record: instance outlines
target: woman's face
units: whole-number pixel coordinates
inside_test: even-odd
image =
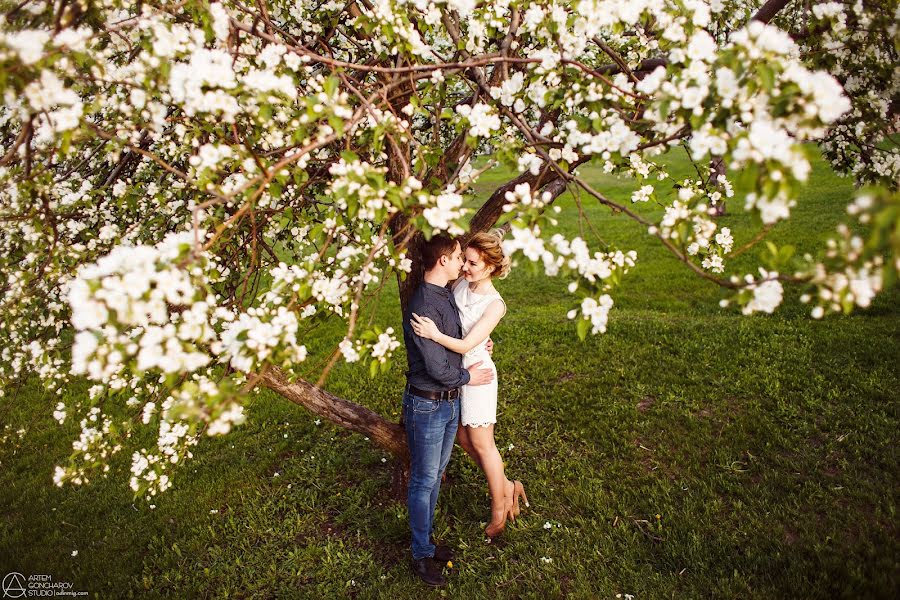
[[[465,258],[462,271],[467,281],[473,283],[481,281],[490,278],[491,269],[484,262],[481,257],[479,252],[473,248],[467,248],[465,252]]]

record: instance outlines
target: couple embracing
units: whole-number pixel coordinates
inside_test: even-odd
[[[503,255],[500,233],[479,233],[474,235],[463,250],[456,239],[440,233],[422,244],[421,255],[425,278],[411,298],[403,325],[409,368],[403,399],[403,412],[411,463],[408,498],[414,572],[428,585],[443,585],[442,565],[453,557],[449,548],[435,543],[432,534],[434,513],[442,475],[448,464],[455,439],[485,474],[491,498],[491,519],[484,533],[490,540],[501,534],[508,519],[514,519],[520,512],[520,498],[528,506],[522,483],[506,478],[502,459],[494,442],[497,404],[496,370],[490,355],[490,334],[505,314],[507,306],[492,284],[494,279],[505,277],[509,270],[509,258]]]

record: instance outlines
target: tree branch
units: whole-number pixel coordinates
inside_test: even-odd
[[[789,3],[789,0],[768,0],[757,12],[751,19],[751,21],[759,21],[763,23],[768,24],[777,14],[782,9]]]
[[[367,436],[379,446],[392,454],[399,459],[405,460],[408,455],[405,432],[402,426],[390,422],[370,409],[334,395],[302,379],[290,382],[285,374],[278,368],[273,366],[264,371],[259,378],[261,384],[314,413],[327,419],[342,427]]]
[[[558,188],[554,187],[551,193],[554,199],[565,190],[565,180],[556,172],[548,168],[543,168],[538,175],[534,175],[528,170],[496,189],[489,198],[478,210],[470,221],[469,231],[466,237],[491,228],[503,214],[503,209],[507,202],[505,195],[508,191],[512,191],[518,184],[527,183],[535,190],[540,190],[546,186],[560,184]],[[571,167],[572,170],[589,160],[591,155],[581,156]]]

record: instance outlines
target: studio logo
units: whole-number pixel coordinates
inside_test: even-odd
[[[10,572],[2,579],[2,599],[10,598],[35,597],[65,597],[88,596],[90,592],[79,590],[73,590],[73,583],[65,581],[54,581],[51,574],[33,574],[26,576],[18,572]]]
[[[3,598],[20,598],[25,596],[26,592],[26,579],[21,573],[15,572],[11,572],[5,576],[2,582]]]

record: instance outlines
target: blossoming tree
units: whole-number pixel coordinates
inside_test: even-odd
[[[110,457],[124,449],[132,454],[130,484],[136,495],[151,497],[171,486],[170,474],[204,435],[224,434],[244,419],[242,401],[251,390],[266,387],[349,429],[363,433],[401,459],[406,455],[402,429],[370,410],[326,392],[323,381],[337,360],[368,363],[372,375],[387,369],[398,334],[365,324],[360,312],[390,278],[397,276],[402,303],[421,278],[415,247],[436,230],[465,235],[504,223],[510,234],[504,248],[569,281],[575,331],[582,337],[606,331],[612,288],[637,260],[635,252],[544,233],[554,200],[567,188],[644,225],[649,233],[697,274],[729,290],[743,313],[774,311],[786,285],[806,286],[813,317],[867,305],[898,271],[898,151],[886,133],[895,130],[898,99],[896,16],[889,2],[792,3],[713,0],[463,0],[237,1],[128,2],[120,0],[7,1],[0,39],[0,216],[1,374],[4,385],[35,373],[54,391],[79,376],[94,382],[86,399],[54,407],[57,420],[78,419],[82,428],[69,461],[57,468],[55,482],[80,484],[109,470]],[[735,238],[714,220],[715,208],[735,193],[730,174],[739,174],[743,209],[756,216],[761,232],[789,216],[798,190],[809,177],[808,141],[820,141],[836,168],[871,186],[847,203],[857,226],[841,227],[820,256],[792,257],[790,248],[771,247],[771,259],[753,274],[726,273]],[[659,202],[666,214],[656,223],[591,186],[577,171],[587,160],[640,183],[630,202]],[[479,175],[499,162],[519,172],[468,215],[463,205]],[[344,339],[318,366],[308,363],[307,341],[318,325],[340,320]],[[697,166],[698,178],[672,182],[659,155],[680,146]],[[132,433],[144,426],[158,431],[155,447],[134,447]]]

